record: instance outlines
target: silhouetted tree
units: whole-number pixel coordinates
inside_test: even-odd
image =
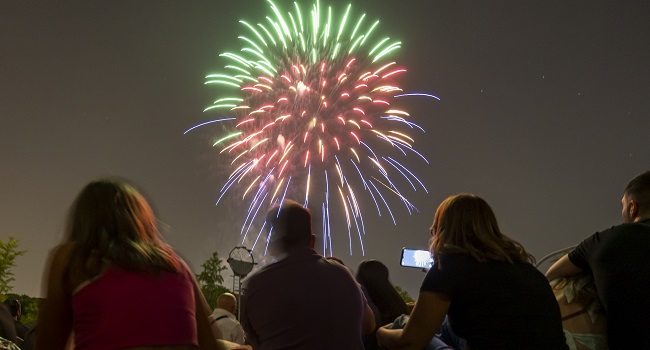
[[[6,294],[12,291],[11,283],[15,280],[12,268],[15,267],[15,259],[20,256],[24,255],[27,251],[23,250],[18,250],[19,240],[12,236],[9,236],[6,242],[0,239],[0,299],[6,299]]]
[[[227,267],[223,266],[223,262],[219,257],[218,252],[215,251],[209,259],[201,265],[204,270],[199,274],[196,277],[201,287],[203,293],[211,308],[214,309],[216,306],[216,299],[221,293],[230,292],[230,290],[223,286],[224,279],[222,275],[222,271],[227,270]]]

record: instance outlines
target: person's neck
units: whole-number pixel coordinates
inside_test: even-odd
[[[226,312],[234,315],[234,314],[236,310],[230,310],[222,307],[218,307],[216,308],[222,310]]]
[[[650,214],[646,214],[644,215],[640,215],[635,218],[633,222],[635,223],[650,220]]]

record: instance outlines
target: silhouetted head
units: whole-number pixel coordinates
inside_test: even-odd
[[[266,224],[270,225],[271,235],[271,241],[275,247],[281,250],[285,250],[297,247],[308,247],[313,248],[314,244],[314,238],[311,227],[311,214],[309,210],[298,203],[291,200],[285,199],[281,205],[276,204],[269,210],[266,216]]]
[[[158,230],[153,210],[141,194],[125,181],[113,178],[94,181],[85,186],[76,199],[71,209],[68,225],[68,240],[75,243],[72,260],[73,270],[78,269],[89,277],[96,275],[101,267],[102,262],[108,262],[127,270],[157,270],[161,269],[177,271],[179,267],[179,260],[170,247],[163,242]]]
[[[145,199],[130,185],[122,180],[114,179],[102,179],[89,183],[79,194],[73,206],[69,231],[72,240],[86,243],[99,247],[105,242],[117,243],[147,241],[156,241],[159,237],[153,212]]]
[[[464,193],[451,196],[444,200],[439,206],[435,214],[433,224],[430,228],[432,235],[431,251],[437,259],[442,259],[440,252],[450,251],[458,251],[468,253],[477,260],[482,262],[490,260],[497,261],[516,262],[533,261],[533,257],[524,250],[523,246],[517,242],[504,235],[499,229],[496,218],[492,210],[485,200],[473,194]]]
[[[372,302],[376,305],[379,310],[382,324],[392,323],[399,316],[408,312],[408,309],[406,304],[389,280],[389,271],[386,265],[377,260],[372,259],[362,261],[359,265],[357,271],[356,280],[365,287]]]
[[[235,296],[233,294],[229,293],[224,293],[220,295],[219,295],[216,302],[216,307],[227,311],[234,314],[237,308],[237,300]]]
[[[622,200],[622,218],[624,223],[642,221],[650,218],[650,171],[647,171],[639,175],[629,182],[624,191],[624,194]]]
[[[16,299],[7,299],[3,302],[7,307],[7,308],[15,320],[20,320],[20,319],[22,315],[22,309],[20,301]]]
[[[385,282],[389,280],[389,271],[386,265],[379,261],[372,259],[368,259],[370,260],[365,260],[360,263],[357,270],[357,280],[365,285],[373,281],[378,281]]]

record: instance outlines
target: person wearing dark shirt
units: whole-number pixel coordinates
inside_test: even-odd
[[[560,311],[550,286],[542,274],[532,264],[534,258],[526,252],[522,245],[501,233],[493,211],[483,199],[472,194],[459,194],[447,198],[437,209],[431,229],[432,236],[431,247],[435,262],[425,278],[410,319],[402,330],[379,328],[377,335],[380,344],[389,349],[422,349],[433,337],[447,314],[449,323],[455,333],[466,340],[467,348],[474,350],[491,349],[568,350],[563,333]]]
[[[388,268],[380,261],[373,259],[361,261],[358,267],[356,278],[359,283],[365,287],[371,300],[377,307],[380,313],[381,321],[377,326],[381,326],[392,322],[398,317],[409,312],[405,302],[390,281]]]
[[[374,330],[374,317],[358,285],[346,267],[334,261],[329,261],[313,250],[315,237],[311,229],[311,213],[299,203],[286,199],[282,203],[274,205],[266,215],[266,227],[270,227],[271,240],[269,244],[269,251],[278,261],[266,266],[247,279],[242,305],[242,325],[253,348],[257,350],[294,349],[323,350],[336,349],[363,350],[362,336]]]
[[[19,344],[25,339],[26,335],[30,328],[19,322],[22,315],[22,308],[19,300],[15,299],[7,299],[3,302],[6,305],[13,317],[16,330],[17,337],[19,338]]]
[[[391,323],[400,316],[408,313],[408,308],[406,303],[399,294],[389,279],[389,271],[386,265],[379,261],[374,259],[369,259],[361,262],[357,269],[356,279],[365,291],[369,303],[375,312],[376,328]],[[365,350],[379,349],[377,342],[375,333],[365,336],[364,343]]]
[[[625,188],[621,202],[623,224],[595,233],[583,241],[571,252],[561,258],[549,268],[546,275],[549,280],[577,275],[586,273],[593,276],[598,294],[607,315],[607,330],[609,346],[611,350],[641,348],[647,346],[646,334],[648,327],[647,317],[650,312],[650,299],[647,295],[650,290],[650,268],[647,262],[650,243],[650,170],[632,179]]]
[[[16,333],[16,330],[12,316],[10,311],[6,304],[0,304],[0,337],[9,341],[16,343],[18,340]]]

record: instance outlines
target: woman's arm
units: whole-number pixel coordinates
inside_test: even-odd
[[[42,302],[38,316],[38,330],[35,335],[35,344],[34,348],[37,350],[53,350],[66,349],[71,333],[73,316],[71,302],[72,288],[69,284],[68,267],[70,257],[74,244],[72,243],[66,243],[54,249],[50,256],[48,271],[44,278],[46,287],[46,299]]]
[[[377,332],[377,337],[380,344],[389,349],[412,349],[421,350],[429,343],[442,323],[449,308],[450,302],[449,298],[443,294],[430,292],[421,292],[416,302],[412,313],[404,329],[394,329],[380,328]]]

